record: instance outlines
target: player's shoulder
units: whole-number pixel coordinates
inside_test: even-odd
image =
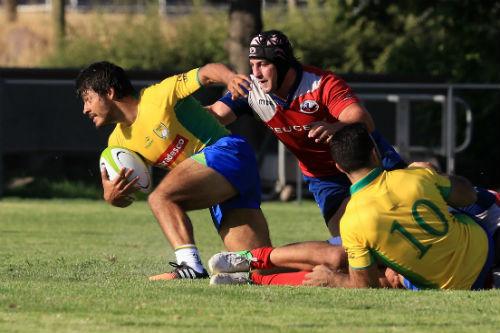
[[[387,174],[387,180],[388,184],[393,186],[397,186],[402,183],[409,184],[411,183],[416,184],[418,183],[422,185],[427,183],[428,184],[435,184],[433,183],[444,181],[445,176],[438,173],[434,170],[429,168],[417,167],[408,167],[408,168],[389,171]]]
[[[393,171],[398,171],[401,173],[411,174],[412,175],[424,177],[431,177],[440,176],[440,174],[435,170],[431,168],[417,166],[415,167],[410,166],[404,169],[396,170]]]
[[[308,74],[319,76],[326,79],[326,78],[331,79],[338,80],[342,80],[341,76],[339,74],[335,73],[332,71],[309,65],[302,65],[302,69],[303,73]]]

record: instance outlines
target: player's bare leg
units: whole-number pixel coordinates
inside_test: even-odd
[[[267,246],[271,246],[271,241],[269,235],[268,224],[261,209],[233,209],[225,214],[219,233],[223,241],[225,246],[228,251],[238,251]]]
[[[344,249],[340,246],[336,246],[320,241],[311,241],[307,242],[296,243],[274,248],[270,255],[270,260],[274,266],[302,270],[310,270],[318,265],[325,265],[334,270],[348,267],[347,266],[347,256]]]
[[[193,227],[185,211],[206,208],[227,200],[237,194],[236,190],[224,177],[214,170],[191,159],[187,159],[167,174],[155,190],[149,197],[149,204],[164,234],[174,249],[187,245],[194,245]],[[259,209],[249,210],[250,215],[244,219],[245,210],[239,209],[225,217],[220,232],[222,238],[228,250],[237,250],[258,244],[269,245],[270,243],[265,219]]]

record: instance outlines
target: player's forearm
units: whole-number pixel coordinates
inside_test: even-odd
[[[204,86],[217,83],[227,85],[236,74],[230,68],[223,64],[219,63],[211,63],[207,64],[200,68],[198,75],[200,82]]]
[[[362,286],[356,286],[355,282],[349,274],[342,273],[338,272],[334,272],[330,277],[328,280],[328,287],[345,288],[362,288]]]

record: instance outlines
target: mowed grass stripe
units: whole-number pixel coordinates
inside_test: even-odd
[[[99,201],[69,200],[22,200],[6,199],[0,202],[0,332],[333,332],[500,332],[500,292],[496,290],[481,292],[460,291],[450,292],[412,292],[388,290],[343,290],[312,288],[240,286],[210,287],[207,280],[199,281],[149,282],[147,276],[167,270],[167,259],[173,259],[173,255],[145,202],[138,202],[126,209],[113,208]],[[263,209],[269,221],[273,241],[277,246],[293,241],[327,239],[327,233],[317,207],[311,202],[300,204],[265,203]],[[197,211],[190,214],[202,256],[205,261],[214,253],[223,248],[212,226],[209,214],[205,211]]]

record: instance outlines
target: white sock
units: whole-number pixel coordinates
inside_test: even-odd
[[[181,264],[183,262],[199,273],[203,272],[204,268],[199,255],[197,247],[193,244],[185,244],[175,248],[175,253],[177,264]]]

